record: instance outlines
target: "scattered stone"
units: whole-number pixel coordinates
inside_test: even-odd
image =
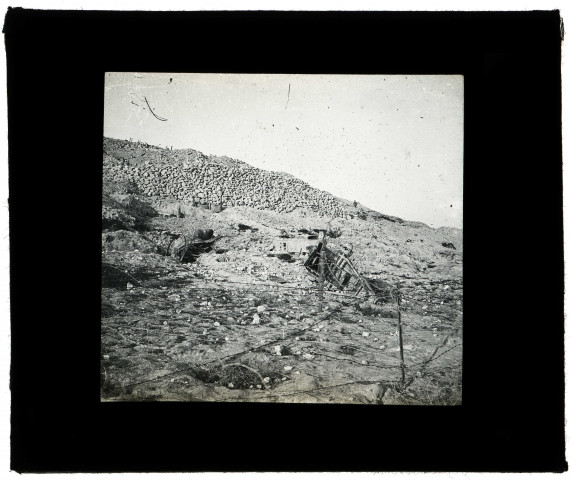
[[[290,371],[294,368],[291,366],[284,366],[284,370],[286,371]]]
[[[294,265],[290,265],[285,263],[279,262],[274,259],[260,260],[260,263],[270,265],[268,274],[273,274],[282,275],[290,281],[290,285],[293,286],[295,276],[299,275],[298,279],[301,283],[295,284],[302,290],[292,290],[293,294],[287,291],[288,295],[284,294],[284,301],[276,301],[279,297],[278,292],[282,290],[277,289],[276,285],[265,288],[268,293],[261,294],[257,294],[255,298],[250,292],[246,297],[250,300],[252,297],[252,303],[250,303],[246,306],[246,299],[241,297],[242,292],[239,287],[234,291],[228,301],[220,300],[220,293],[212,293],[214,289],[210,291],[213,296],[213,302],[217,308],[221,302],[228,305],[228,309],[225,313],[233,317],[229,317],[220,316],[223,322],[215,322],[213,316],[208,315],[214,311],[206,309],[212,305],[205,297],[201,298],[196,297],[197,293],[193,292],[189,286],[184,286],[184,281],[179,284],[180,281],[190,279],[194,276],[204,279],[206,275],[205,273],[213,260],[212,264],[214,265],[214,251],[212,255],[205,254],[203,257],[204,261],[200,261],[193,264],[188,264],[178,265],[177,270],[185,270],[185,275],[177,275],[175,270],[172,270],[169,265],[169,269],[162,272],[161,279],[152,280],[153,286],[149,288],[149,292],[152,296],[153,292],[159,292],[164,293],[163,298],[167,297],[175,299],[175,295],[169,295],[175,292],[181,293],[180,300],[175,300],[181,303],[181,307],[175,307],[171,302],[171,315],[165,315],[164,317],[170,318],[169,322],[165,321],[164,325],[170,325],[169,329],[165,329],[157,328],[159,324],[155,323],[156,333],[161,334],[162,330],[163,336],[174,328],[179,324],[178,330],[182,330],[176,334],[178,334],[185,330],[187,335],[191,335],[190,340],[194,329],[195,335],[196,335],[200,326],[207,325],[208,331],[205,329],[202,336],[192,341],[192,355],[203,355],[207,358],[215,357],[217,354],[212,352],[220,352],[221,348],[220,343],[217,345],[212,345],[214,336],[207,338],[207,334],[218,332],[221,334],[226,330],[228,335],[233,334],[233,342],[236,341],[236,349],[241,350],[250,348],[261,353],[264,349],[267,352],[260,354],[262,360],[264,353],[267,359],[269,354],[275,353],[276,356],[285,356],[284,361],[282,364],[284,366],[288,359],[283,351],[280,347],[274,347],[269,348],[265,346],[259,347],[255,342],[261,339],[259,338],[264,336],[266,342],[275,341],[279,339],[283,340],[285,342],[291,341],[292,337],[289,335],[295,334],[297,328],[307,328],[310,324],[311,320],[316,320],[316,317],[307,322],[300,322],[304,317],[304,313],[298,313],[299,310],[303,308],[308,308],[307,300],[314,300],[315,292],[310,292],[310,296],[306,298],[307,292],[303,292],[304,287],[307,289],[312,288],[311,282],[306,274],[302,265],[304,259],[301,253],[296,257],[298,262]],[[227,214],[223,214],[217,221],[216,227],[225,230],[219,233],[224,236],[230,233],[235,236],[237,240],[230,240],[226,244],[227,240],[222,240],[221,243],[225,242],[224,247],[229,249],[230,253],[226,254],[231,258],[233,263],[217,264],[212,274],[214,279],[221,278],[223,277],[218,273],[229,273],[228,277],[231,280],[237,280],[238,275],[237,272],[243,271],[250,260],[250,256],[255,256],[257,257],[265,254],[268,250],[264,250],[271,245],[272,240],[271,239],[272,235],[276,236],[276,232],[272,233],[271,229],[276,227],[277,223],[275,218],[263,211],[267,209],[263,206],[259,216],[255,217],[249,213],[249,216],[245,216],[243,221],[240,215],[234,216],[233,212],[228,212]],[[176,164],[172,168],[165,166],[166,167],[161,166],[160,169],[166,169],[168,174],[167,176],[162,178],[162,182],[166,184],[170,184],[170,188],[177,191],[173,194],[176,198],[180,190],[184,191],[189,190],[194,194],[194,190],[201,190],[201,197],[205,203],[215,202],[210,197],[210,190],[218,191],[220,184],[224,203],[226,201],[228,206],[237,206],[237,212],[242,215],[242,213],[239,209],[243,207],[250,208],[256,204],[256,194],[249,191],[244,192],[243,197],[253,199],[253,205],[242,203],[235,203],[236,199],[231,200],[226,198],[226,194],[230,190],[229,196],[233,195],[232,191],[234,187],[234,184],[228,185],[226,183],[226,178],[224,174],[217,174],[220,180],[217,184],[211,185],[206,185],[202,183],[198,184],[194,176],[191,175],[191,168],[197,168],[193,162],[188,163],[193,166],[186,170],[183,177],[188,184],[186,183],[184,187],[177,187],[176,182],[171,179],[177,177],[179,173]],[[342,316],[345,318],[338,319],[334,318],[331,325],[327,327],[330,331],[322,337],[327,335],[331,342],[329,345],[333,347],[339,347],[339,344],[351,339],[352,340],[356,339],[355,335],[359,332],[359,326],[357,330],[354,322],[361,323],[364,327],[372,329],[371,333],[361,331],[364,338],[372,335],[375,330],[385,338],[383,342],[378,341],[381,339],[372,337],[372,341],[377,342],[380,352],[378,352],[377,357],[384,357],[378,354],[387,349],[388,351],[391,349],[397,344],[396,338],[392,332],[392,339],[388,339],[384,337],[389,336],[389,332],[382,333],[369,325],[371,317],[367,318],[353,312],[352,305],[346,308],[347,312]],[[429,308],[432,309],[437,306],[433,303],[436,299],[443,305],[438,295],[441,294],[442,298],[447,298],[447,307],[443,307],[439,310],[443,311],[447,309],[447,313],[453,315],[453,311],[456,307],[455,303],[462,306],[462,301],[457,301],[452,295],[457,293],[458,287],[457,283],[454,283],[451,289],[451,292],[448,292],[450,286],[446,285],[442,285],[442,279],[438,279],[435,281],[431,280],[426,282],[417,289],[417,283],[413,282],[404,282],[407,284],[406,288],[410,288],[413,290],[405,290],[415,292],[416,296],[411,297],[411,302],[402,301],[403,305],[408,304],[411,309],[407,308],[404,310],[407,318],[407,312],[410,312],[414,321],[411,323],[418,322],[414,315],[422,313],[415,309],[424,306],[423,310],[427,312]],[[347,229],[347,235],[349,237],[356,233],[356,238],[360,238],[359,242],[362,244],[356,244],[356,256],[361,255],[360,261],[364,261],[364,271],[374,271],[369,264],[368,254],[372,256],[371,264],[375,264],[377,262],[385,263],[385,259],[393,255],[397,255],[397,252],[401,250],[401,246],[397,243],[400,241],[396,236],[395,241],[391,241],[392,232],[390,232],[389,239],[385,239],[384,247],[380,245],[380,240],[376,241],[372,240],[378,238],[373,233],[378,233],[378,228],[372,224],[371,231],[373,239],[367,238],[363,238],[366,225],[369,230],[369,225],[363,224],[364,231],[360,231],[363,226],[355,224],[355,227],[349,223],[343,227]],[[189,220],[188,225],[191,225],[195,220],[195,216],[197,216],[197,223],[201,222],[210,217],[211,213],[210,212],[206,212],[207,217],[205,217],[205,211],[193,210],[186,200],[185,198],[181,204]],[[235,224],[230,226],[229,221],[237,222],[240,218],[241,221],[252,222],[262,230],[258,235],[244,232],[239,235],[237,230],[231,231]],[[319,340],[320,334],[313,336],[313,332],[303,332],[304,337],[295,337],[299,344],[297,348],[293,348],[296,350],[296,354],[301,356],[302,354],[299,350],[310,344],[300,342],[301,338],[305,341],[314,341]],[[190,308],[193,316],[193,326],[185,327],[181,325],[187,315],[182,316],[182,311],[187,309],[186,304],[188,300]],[[130,306],[129,303],[126,308],[119,305],[119,309],[124,310],[130,310],[128,309],[133,306],[134,314],[127,318],[127,322],[132,322],[131,318],[136,319],[139,312],[143,308],[140,308],[139,299]],[[177,229],[188,228],[186,224],[171,219],[167,221],[174,223],[169,227],[169,233]],[[258,327],[255,329],[251,329],[247,326],[245,326],[245,330],[232,328],[235,322],[236,319],[237,326],[253,323],[253,324],[262,323],[263,325]],[[375,325],[381,325],[385,329],[390,330],[389,326],[391,323],[385,319],[396,318],[393,316],[386,316]],[[264,191],[264,184],[253,184],[252,189],[261,189],[260,196],[264,197],[268,196],[268,193]],[[153,318],[151,313],[146,313],[144,316],[142,313],[140,318],[144,319],[150,323],[149,327],[152,327]],[[226,355],[233,353],[234,344],[232,347],[228,344],[223,344],[222,351],[227,350]],[[282,197],[288,201],[288,197],[292,195],[287,188],[283,188]],[[145,342],[144,336],[143,338],[143,343],[149,343],[149,345],[145,345],[148,351],[150,347],[154,347],[152,336]],[[431,341],[424,344],[415,345],[416,349],[423,350],[428,347],[428,344],[435,343]],[[341,320],[346,324],[345,329],[337,330],[338,326],[335,320]],[[151,186],[149,195],[156,197],[166,196],[161,193],[157,193],[153,191],[154,187]],[[176,341],[170,337],[163,337],[167,344],[175,346]],[[150,174],[146,172],[148,174],[144,177],[150,180],[155,177],[159,177],[159,171]],[[297,318],[300,325],[289,325],[288,318]],[[446,335],[449,324],[444,321],[443,328],[439,328],[439,330],[444,330],[443,336]],[[243,245],[240,244],[240,240],[244,242],[244,246],[248,245],[248,249],[244,249],[249,253],[241,253],[240,249]],[[274,322],[274,312],[286,318],[286,322],[282,317],[279,321]],[[430,254],[428,249],[426,253],[425,251],[419,250],[418,255],[420,258]],[[165,287],[161,290],[160,289],[159,282],[165,280],[164,284],[171,285],[171,280],[173,286]],[[333,331],[339,331],[342,335],[346,335],[345,339],[341,339],[340,343],[340,336],[330,333]],[[130,257],[130,268],[136,266],[135,261],[137,257]],[[116,287],[120,289],[125,289],[127,278]],[[359,352],[356,352],[354,359],[363,364],[363,365],[367,365],[367,361],[361,362],[359,359]],[[122,299],[133,297],[134,293],[125,292]],[[213,322],[215,327],[219,326],[221,323],[226,329],[216,330],[218,329],[212,330],[213,326]],[[434,321],[433,317],[428,316],[424,319],[428,324]],[[210,167],[207,167],[199,162],[197,166],[208,171]],[[309,368],[313,367],[312,362],[309,362],[305,364],[298,364]],[[311,354],[304,354],[304,358],[309,360],[315,356]],[[185,352],[181,355],[189,356],[189,349],[181,349]],[[380,362],[380,359],[372,355],[372,362]],[[428,305],[424,305],[424,302],[430,298],[434,299]],[[237,168],[233,178],[239,178],[238,171],[241,170]],[[317,225],[311,225],[309,219],[307,224],[299,224],[308,227]],[[198,178],[202,178],[209,175],[207,171],[206,175],[202,173]],[[243,337],[240,335],[247,335],[247,341],[243,342]],[[205,353],[198,349],[203,348],[202,345],[206,346]],[[191,315],[189,315],[185,322],[191,322]],[[130,173],[134,169],[130,168],[123,169]],[[272,382],[274,382],[281,377],[272,377]],[[308,204],[302,204],[302,208],[308,209]],[[164,311],[157,311],[157,315],[161,315],[165,313]],[[225,337],[220,337],[221,341],[224,338],[224,340],[229,341],[229,337]],[[431,325],[424,325],[422,328],[432,327],[436,324]],[[241,273],[240,277],[244,280],[249,281]],[[236,267],[237,273],[229,267],[231,266]],[[424,248],[435,248],[429,246],[427,242]],[[111,259],[119,258],[119,256],[114,256],[110,255]],[[272,312],[269,317],[263,315],[268,315],[268,309]],[[355,342],[363,345],[370,342],[359,342]],[[434,332],[434,337],[438,337],[436,329]],[[426,336],[430,332],[426,331],[422,333]],[[266,377],[263,382],[263,389],[267,378],[270,377]],[[240,386],[240,388],[248,387],[248,384]],[[375,259],[372,257],[377,254],[379,258]],[[130,282],[127,288],[133,288]],[[392,350],[391,355],[392,359],[395,356]],[[291,372],[291,373],[300,374],[300,371]],[[152,301],[151,306],[154,302],[152,297],[148,299]],[[296,356],[291,359],[296,363]],[[273,205],[270,205],[269,209],[273,210]],[[283,235],[286,239],[289,232],[286,231],[287,235]],[[148,257],[150,259],[154,258],[150,256],[145,258],[146,262]],[[254,261],[259,262],[258,258],[251,260]],[[137,292],[141,292],[140,288],[136,288]],[[147,333],[153,335],[151,329]],[[167,204],[172,201],[169,200],[163,204]],[[285,219],[286,224],[291,219]],[[457,243],[455,239],[455,244],[461,245],[461,242]],[[387,345],[381,344],[387,340]],[[201,308],[197,308],[200,301]],[[178,316],[172,315],[175,311]],[[289,369],[285,369],[286,372],[290,373]],[[245,312],[246,318],[241,314]],[[286,335],[284,332],[284,327],[286,327]],[[318,332],[326,330],[317,329]],[[224,223],[228,224],[223,227],[221,227]],[[263,317],[266,322],[261,322]],[[177,277],[185,277],[186,274],[186,278],[174,278]],[[437,245],[442,241],[441,238],[437,244]],[[425,258],[420,261],[426,262]],[[263,222],[270,224],[266,226]],[[371,239],[371,246],[368,242]],[[303,253],[307,256],[307,251]],[[155,322],[157,322],[157,317],[155,317]],[[227,317],[229,321],[224,321]],[[173,325],[169,324],[173,320]],[[407,331],[405,337],[407,341]],[[415,356],[415,351],[411,353]],[[229,391],[227,395],[232,395]],[[388,306],[387,311],[391,310]],[[173,175],[169,172],[174,172],[174,175]],[[135,179],[136,183],[138,181],[136,177]],[[437,266],[441,268],[442,264]],[[411,340],[416,340],[416,338],[412,338]],[[152,348],[153,353],[156,350]],[[150,165],[154,162],[151,160]],[[291,269],[294,273],[289,272]],[[147,152],[148,156],[151,152]],[[420,235],[424,235],[424,233],[420,233]],[[283,248],[287,248],[286,244]],[[256,316],[252,315],[256,312]],[[450,320],[448,316],[446,320]],[[187,346],[186,342],[183,346]],[[228,379],[227,382],[220,382],[223,383],[228,383]],[[152,201],[155,202],[155,197]],[[192,199],[193,203],[196,200]],[[388,274],[391,274],[391,269]],[[284,308],[281,308],[283,303]],[[143,330],[143,337],[145,334]],[[378,253],[375,253],[376,249]],[[151,265],[153,268],[155,265]],[[159,322],[161,322],[159,316]],[[419,245],[421,248],[422,244]],[[300,274],[297,273],[299,270]],[[196,195],[198,200],[198,195]],[[264,229],[261,225],[265,227]],[[296,243],[292,241],[291,243]],[[299,280],[304,280],[303,282]],[[200,291],[198,293],[200,296]],[[135,325],[135,320],[133,322]],[[287,331],[293,329],[289,332]]]
[[[260,318],[258,314],[254,314],[253,317],[252,325],[253,324],[260,324]]]
[[[184,159],[170,150],[145,148],[145,158],[151,161],[135,165],[125,164],[126,154],[130,149],[134,154],[139,147],[134,143],[118,146],[115,140],[105,138],[104,143],[107,151],[120,154],[103,155],[104,180],[125,183],[128,190],[155,197],[173,197],[180,200],[187,199],[197,206],[217,214],[229,206],[243,206],[268,209],[283,213],[290,212],[300,206],[317,210],[323,215],[339,217],[347,217],[350,213],[349,207],[327,192],[315,189],[297,178],[276,173],[263,171],[246,165],[237,168],[225,162],[211,162],[207,156],[199,152],[187,153]],[[184,218],[187,209],[180,205],[163,214]],[[256,232],[257,228],[240,223],[236,227],[241,232]],[[285,238],[290,238],[290,234],[286,232]]]
[[[232,382],[228,384],[228,388],[234,388],[234,384]],[[252,386],[251,387],[252,389]]]

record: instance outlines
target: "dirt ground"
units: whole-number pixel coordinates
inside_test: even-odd
[[[462,403],[462,239],[428,227],[398,225],[390,221],[338,220],[341,235],[337,243],[351,243],[359,271],[398,286],[404,297],[400,307],[403,335],[404,371],[401,367],[396,303],[373,304],[328,292],[320,314],[315,279],[304,269],[305,252],[278,255],[273,246],[285,235],[302,237],[300,230],[319,228],[326,220],[307,212],[284,215],[238,207],[217,214],[183,205],[184,218],[153,214],[143,222],[121,230],[119,222],[102,232],[101,400],[106,401],[199,401],[454,405]],[[197,228],[212,228],[217,238],[210,249],[185,258],[182,263],[164,254],[172,237]],[[154,209],[167,208],[164,201]]]

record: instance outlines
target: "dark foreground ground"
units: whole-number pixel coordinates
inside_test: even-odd
[[[242,231],[222,244],[228,248],[203,253],[192,263],[180,263],[159,253],[141,251],[135,237],[128,246],[124,239],[140,235],[134,231],[122,236],[115,232],[111,235],[124,241],[107,242],[102,253],[101,398],[105,401],[221,401],[456,405],[462,401],[462,279],[458,273],[439,264],[437,269],[396,270],[384,278],[392,283],[399,282],[404,298],[401,308],[406,382],[401,383],[402,377],[397,329],[397,305],[392,303],[376,306],[333,294],[327,294],[323,312],[319,314],[315,281],[303,267],[304,257],[293,256],[288,262],[267,255],[262,248],[251,248],[255,241]],[[165,228],[165,222],[184,224],[182,219],[156,219],[155,229]]]

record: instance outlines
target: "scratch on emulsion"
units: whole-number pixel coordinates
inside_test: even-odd
[[[153,110],[150,105],[146,97],[144,97],[144,99],[148,107],[150,112],[152,113],[154,117],[161,121],[167,121],[167,119],[162,117],[160,117],[153,112]]]
[[[287,102],[285,108],[286,111],[289,101],[290,93],[290,89],[291,85],[289,83],[288,89],[288,93]]]

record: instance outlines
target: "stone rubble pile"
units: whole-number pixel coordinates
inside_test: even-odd
[[[169,150],[120,140],[104,139],[104,148],[103,171],[104,179],[119,182],[134,182],[141,195],[175,198],[218,211],[223,208],[234,206],[247,206],[252,208],[273,210],[279,212],[290,212],[298,208],[306,208],[325,216],[338,217],[350,217],[345,205],[327,192],[319,190],[292,176],[280,173],[267,171],[252,167],[243,162],[223,157],[208,156],[193,150]]]

